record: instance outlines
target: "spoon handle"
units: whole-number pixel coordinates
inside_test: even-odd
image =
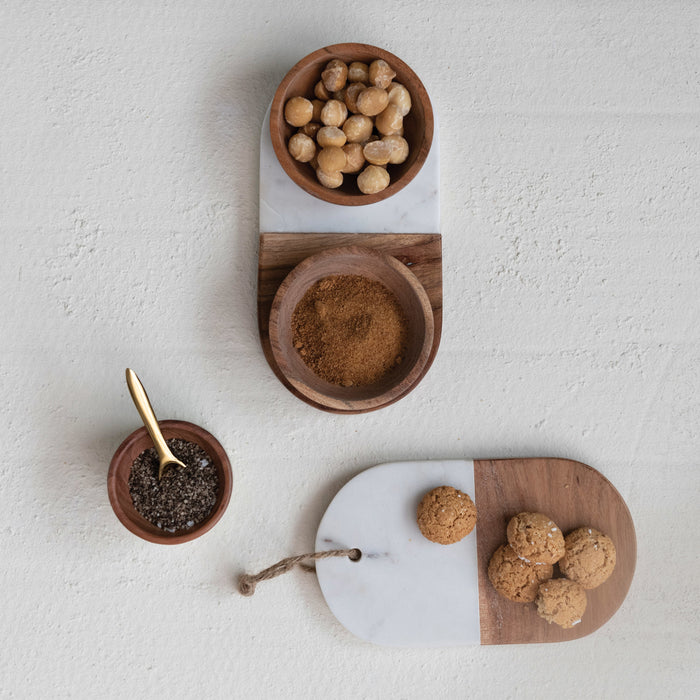
[[[152,439],[160,461],[162,462],[164,459],[173,460],[174,458],[166,443],[158,424],[156,417],[144,388],[136,374],[132,370],[127,368],[126,371],[126,380],[131,396],[138,411],[149,434]]]

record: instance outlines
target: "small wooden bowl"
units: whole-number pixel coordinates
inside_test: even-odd
[[[427,158],[433,138],[434,122],[431,104],[426,90],[417,75],[400,59],[387,51],[370,45],[355,43],[343,43],[322,48],[306,56],[291,69],[280,84],[273,98],[270,116],[270,129],[273,148],[282,167],[295,183],[311,195],[333,204],[350,205],[366,205],[386,199],[399,191],[413,179]],[[356,185],[356,174],[345,175],[343,184],[338,189],[329,189],[320,184],[312,167],[307,163],[299,163],[288,153],[287,142],[296,130],[284,120],[284,107],[288,99],[297,95],[313,99],[313,88],[320,79],[325,65],[334,57],[349,63],[355,61],[369,63],[376,59],[384,59],[396,73],[394,81],[403,84],[410,92],[413,107],[404,120],[404,137],[409,143],[409,156],[403,164],[389,166],[391,181],[387,189],[375,194],[362,194]]]
[[[161,544],[177,544],[193,540],[210,530],[221,518],[229,503],[232,490],[232,473],[229,460],[223,448],[214,436],[199,426],[191,423],[177,420],[166,420],[158,422],[165,439],[178,438],[197,444],[211,457],[217,469],[219,480],[219,490],[215,504],[210,514],[202,521],[186,531],[168,533],[151,523],[138,513],[134,506],[129,492],[128,481],[134,460],[145,450],[153,447],[153,443],[145,428],[140,428],[129,435],[118,448],[112,459],[108,474],[108,493],[110,502],[117,517],[126,528],[136,535],[150,542]]]
[[[293,387],[301,394],[321,406],[337,410],[370,411],[381,407],[407,394],[422,378],[433,342],[434,326],[432,308],[426,291],[410,269],[391,256],[377,250],[358,246],[345,246],[326,250],[305,259],[291,271],[280,286],[272,303],[269,324],[269,335],[272,352],[279,369]],[[408,347],[402,363],[373,385],[344,387],[329,383],[318,376],[305,364],[292,342],[292,315],[298,303],[313,284],[329,275],[362,275],[381,283],[397,297],[408,321]]]

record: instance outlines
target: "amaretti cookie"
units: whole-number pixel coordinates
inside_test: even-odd
[[[549,517],[541,513],[533,512],[522,512],[510,519],[507,528],[507,536],[508,542],[518,557],[529,563],[537,563],[554,564],[564,555],[565,551],[564,537],[561,531]]]
[[[548,580],[540,584],[535,601],[538,614],[550,623],[555,623],[565,629],[569,629],[580,622],[587,605],[586,593],[583,587],[576,582],[564,578]]]
[[[505,544],[499,547],[492,556],[488,568],[488,576],[493,586],[502,595],[513,602],[529,603],[535,600],[540,583],[551,578],[553,574],[553,566],[549,564],[540,564],[528,563],[518,557],[509,545]]]
[[[443,486],[433,489],[424,495],[417,509],[417,523],[422,533],[427,539],[440,544],[452,544],[462,539],[474,529],[477,518],[476,507],[469,495],[449,486]]]
[[[579,583],[584,589],[592,589],[606,581],[613,572],[616,562],[616,552],[614,544],[608,536],[592,528],[578,528],[567,535],[565,539],[565,554],[559,562],[560,571],[568,578]]]

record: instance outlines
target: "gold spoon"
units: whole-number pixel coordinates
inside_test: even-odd
[[[176,458],[168,448],[145,390],[138,377],[132,370],[126,368],[126,380],[132,398],[150,436],[153,441],[159,460],[159,471],[158,478],[161,479],[167,467],[172,465],[187,468],[185,464]]]

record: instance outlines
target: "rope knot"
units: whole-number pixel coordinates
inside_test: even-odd
[[[253,577],[247,574],[243,574],[239,576],[238,583],[238,589],[240,593],[244,596],[249,597],[253,595],[255,591],[256,586],[256,582]]]

